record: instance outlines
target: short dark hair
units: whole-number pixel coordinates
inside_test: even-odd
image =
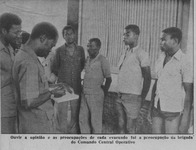
[[[22,44],[25,44],[28,40],[30,36],[30,34],[28,32],[22,31],[21,35],[22,39]]]
[[[179,39],[178,40],[178,43],[180,43],[182,39],[182,32],[179,28],[175,27],[171,27],[164,29],[162,32],[170,35],[172,39],[175,38]]]
[[[75,34],[75,31],[73,27],[69,25],[65,26],[62,30],[62,34],[64,37],[64,31],[67,30],[72,30]]]
[[[95,42],[96,44],[96,46],[101,47],[101,42],[99,38],[92,38],[88,41],[91,42]]]
[[[126,30],[130,30],[136,34],[139,35],[140,34],[140,30],[138,26],[134,24],[130,24],[125,27]]]
[[[11,13],[3,13],[0,17],[0,31],[2,28],[6,29],[7,32],[11,29],[12,25],[21,25],[22,21],[20,17],[15,14]]]
[[[41,35],[45,35],[48,39],[54,39],[58,37],[58,32],[55,26],[48,22],[42,22],[37,24],[36,24],[32,30],[30,37],[31,39],[35,39],[41,36]]]

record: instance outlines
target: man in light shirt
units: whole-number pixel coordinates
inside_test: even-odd
[[[47,57],[51,49],[55,46],[58,39],[58,33],[56,28],[52,24],[45,22],[41,22],[34,26],[29,39],[25,45],[20,49],[15,58],[12,72],[15,85],[15,94],[17,101],[18,105],[19,127],[19,134],[29,134],[54,133],[56,132],[54,124],[54,108],[51,99],[51,94],[55,94],[54,90],[50,92],[48,86],[48,82],[45,75],[44,69],[42,65],[38,59],[38,57]]]
[[[11,13],[5,13],[0,16],[0,63],[1,89],[1,99],[1,133],[6,134],[15,134],[17,131],[16,127],[17,121],[17,104],[14,95],[14,91],[13,89],[14,85],[12,77],[12,68],[15,55],[15,52],[13,48],[21,32],[21,24],[22,20],[16,15]]]
[[[147,94],[150,86],[151,81],[150,64],[148,53],[138,46],[138,40],[140,32],[139,27],[136,25],[132,24],[125,27],[124,40],[125,45],[129,46],[128,47],[124,54],[121,56],[118,67],[119,67],[118,84],[118,98],[116,102],[116,107],[118,114],[119,122],[119,133],[133,133],[135,132],[134,127],[135,121],[138,117],[143,100],[145,100]]]
[[[107,96],[108,90],[112,81],[111,77],[109,61],[102,55],[100,54],[101,44],[101,40],[97,38],[93,38],[89,40],[87,47],[87,48],[89,55],[86,60],[85,69],[84,81],[83,90],[80,108],[79,119],[80,127],[82,135],[83,134],[98,134],[102,133],[102,120],[103,112],[104,98]],[[104,82],[105,79],[105,84]]]
[[[181,30],[175,27],[171,27],[163,30],[161,35],[160,42],[160,47],[163,52],[157,61],[156,66],[156,71],[157,79],[153,88],[152,92],[154,99],[154,105],[152,113],[152,129],[153,133],[179,133],[179,132],[183,133],[187,133],[188,131],[190,116],[190,111],[193,95],[193,66],[188,60],[186,56],[180,48],[180,43],[182,38],[182,34]]]
[[[57,78],[57,76],[53,73],[52,73],[51,69],[51,65],[53,62],[54,57],[55,53],[52,51],[51,51],[46,58],[42,57],[38,57],[39,61],[40,61],[44,68],[45,75],[47,79],[50,84],[54,84],[56,82]]]

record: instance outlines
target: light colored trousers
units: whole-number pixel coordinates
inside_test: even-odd
[[[92,134],[102,133],[102,124],[103,106],[104,98],[104,94],[101,90],[100,94],[82,94],[81,104],[80,109],[79,119],[80,129],[82,134],[89,134],[94,133]]]
[[[78,98],[77,100],[75,100],[59,103],[55,103],[55,122],[56,128],[59,133],[70,134],[78,134],[79,132],[79,106],[80,102]]]

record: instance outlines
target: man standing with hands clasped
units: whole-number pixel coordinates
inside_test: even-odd
[[[128,47],[124,54],[120,57],[119,66],[118,64],[119,69],[118,82],[118,98],[116,102],[116,108],[118,113],[119,125],[119,133],[135,133],[135,122],[139,114],[142,102],[144,101],[149,90],[150,85],[151,83],[150,62],[149,58],[148,53],[138,46],[138,40],[140,32],[139,27],[136,25],[131,24],[125,27],[124,39],[124,42]]]
[[[109,63],[103,55],[99,54],[99,51],[101,47],[101,41],[97,38],[92,38],[91,40],[90,38],[88,45],[87,45],[89,56],[86,61],[85,68],[83,91],[80,110],[80,117],[79,115],[81,133],[89,134],[91,133],[95,134],[100,133],[102,133],[102,117],[103,111],[104,95],[106,96],[112,80],[111,81],[111,76]],[[104,79],[106,79],[104,87],[103,85]]]
[[[191,63],[187,58],[180,48],[180,43],[182,38],[182,34],[181,30],[175,27],[171,27],[163,30],[160,39],[160,47],[163,52],[159,58],[156,64],[156,71],[157,79],[153,88],[152,92],[154,100],[154,105],[152,113],[152,129],[153,133],[162,133],[163,130],[165,134],[166,133],[179,133],[179,131],[182,133],[187,133],[189,127],[190,113],[190,109],[192,104],[193,96],[193,67]],[[180,123],[181,120],[181,125]]]

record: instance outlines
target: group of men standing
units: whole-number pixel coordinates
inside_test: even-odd
[[[62,35],[66,42],[58,48],[52,62],[49,74],[47,73],[38,57],[47,57],[52,49],[56,44],[58,39],[58,33],[56,27],[47,22],[41,22],[34,26],[27,42],[20,49],[16,54],[11,45],[15,42],[21,32],[21,20],[17,15],[9,13],[5,13],[0,16],[0,34],[1,90],[1,132],[9,134],[20,133],[56,133],[77,134],[81,133],[85,134],[98,133],[102,133],[102,121],[104,101],[112,81],[109,62],[104,56],[100,54],[101,44],[100,38],[90,38],[87,48],[89,56],[85,59],[84,49],[76,44],[76,33],[72,26],[65,26],[62,31]],[[152,92],[152,101],[154,102],[152,112],[152,125],[153,133],[172,133],[187,132],[193,96],[193,68],[180,49],[180,44],[182,37],[182,33],[180,29],[173,27],[162,30],[161,43],[161,49],[163,53],[158,61],[156,69],[157,79]],[[115,101],[118,114],[119,133],[134,133],[135,123],[150,87],[151,83],[150,61],[148,53],[138,45],[138,41],[140,30],[138,26],[132,24],[125,27],[124,38],[124,42],[128,47],[123,53],[119,61],[118,88],[118,99]],[[51,98],[51,94],[55,94],[55,90],[49,91],[49,82],[60,83],[64,83],[68,89],[79,95],[79,99],[56,104]],[[83,86],[81,83],[81,72],[85,71]],[[50,72],[55,76],[52,81],[49,81]],[[68,113],[70,108],[71,114]]]
[[[182,37],[182,31],[178,28],[174,27],[170,27],[163,30],[161,35],[160,42],[160,47],[162,52],[155,65],[155,72],[156,76],[155,83],[153,87],[151,100],[153,105],[152,106],[151,116],[152,120],[152,133],[187,133],[189,127],[190,117],[193,101],[193,65],[182,51],[180,48],[180,44]],[[125,27],[124,40],[125,45],[128,45],[128,47],[124,54],[121,57],[119,63],[118,88],[117,110],[118,112],[120,133],[134,133],[135,123],[138,116],[142,107],[143,107],[143,103],[149,90],[151,82],[150,65],[149,54],[138,46],[138,39],[140,32],[138,25],[129,25]]]

